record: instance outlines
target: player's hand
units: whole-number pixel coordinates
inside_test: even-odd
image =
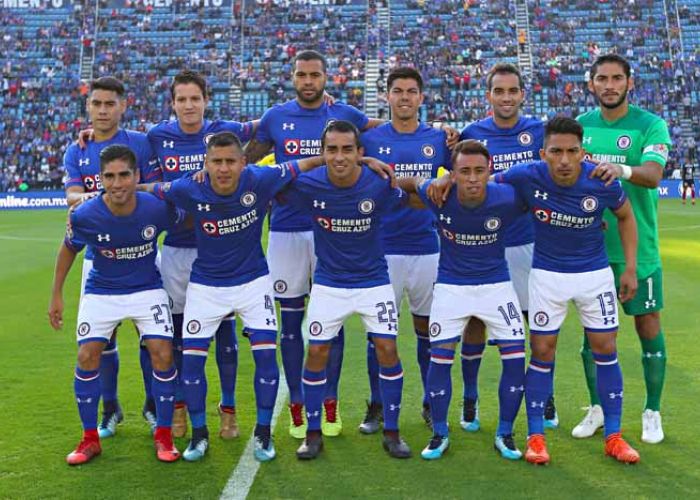
[[[447,137],[446,144],[450,150],[459,142],[460,133],[453,127],[447,124],[442,124],[441,129],[446,133]]]
[[[336,100],[333,96],[324,91],[323,98],[324,103],[329,106],[331,106],[335,104]]]
[[[389,165],[375,158],[371,157],[363,157],[362,162],[366,164],[369,168],[380,176],[384,179],[390,180],[392,189],[397,187],[397,183],[394,171]]]
[[[192,174],[192,179],[197,182],[201,184],[205,182],[206,176],[206,169],[202,169]]]
[[[63,299],[61,295],[56,294],[52,296],[49,306],[48,313],[49,322],[52,327],[56,330],[62,329],[63,325],[63,319],[62,315],[64,307]]]
[[[69,214],[75,211],[75,209],[88,200],[97,196],[101,194],[98,190],[93,192],[88,192],[82,193],[81,197],[72,205],[69,208]]]
[[[636,294],[638,286],[637,274],[635,268],[626,268],[620,279],[619,293],[618,296],[621,303],[625,303],[634,298]]]
[[[87,142],[94,140],[94,129],[90,128],[86,129],[80,131],[78,137],[78,144],[81,149],[85,149],[87,146]]]
[[[617,179],[621,177],[623,173],[622,167],[617,164],[605,162],[600,162],[597,166],[590,174],[590,178],[598,177],[605,182],[605,186],[608,186],[612,183]]]
[[[427,196],[433,203],[439,207],[442,207],[448,196],[453,185],[452,179],[450,175],[444,175],[430,183],[427,190]]]

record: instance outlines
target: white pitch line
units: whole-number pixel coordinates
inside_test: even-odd
[[[700,225],[689,225],[685,226],[679,226],[663,227],[659,228],[659,231],[679,230],[692,229],[696,229],[700,228]]]
[[[245,500],[252,486],[260,464],[253,456],[254,438],[252,434],[239,461],[229,478],[220,496],[220,500]],[[271,429],[273,432],[278,417],[285,405],[288,392],[286,381],[283,370],[280,370],[279,384],[279,388],[271,422]]]
[[[6,235],[0,235],[0,240],[24,241],[41,242],[60,242],[60,238],[51,238],[53,239],[48,238],[32,237],[22,237]]]

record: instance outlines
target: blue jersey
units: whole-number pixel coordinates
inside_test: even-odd
[[[452,189],[445,204],[441,208],[431,202],[426,194],[431,181],[422,184],[418,191],[418,195],[430,210],[437,215],[441,243],[437,282],[456,285],[478,285],[503,282],[510,279],[507,263],[505,259],[505,235],[509,226],[526,211],[525,203],[511,186],[488,182],[485,200],[481,205],[471,208],[462,205],[459,201],[456,188]]]
[[[65,240],[66,246],[79,252],[86,244],[94,249],[94,264],[86,282],[85,293],[115,295],[128,294],[162,287],[161,277],[155,264],[157,252],[157,238],[160,233],[173,227],[180,222],[184,214],[172,206],[147,193],[136,192],[136,209],[128,216],[115,216],[105,203],[102,195],[86,201],[70,214],[70,223]]]
[[[156,195],[185,210],[193,216],[197,247],[197,257],[193,264],[190,281],[208,286],[229,287],[244,284],[269,273],[261,243],[262,227],[268,205],[277,192],[298,176],[298,165],[294,162],[268,167],[246,166],[241,173],[237,189],[233,194],[223,196],[215,193],[208,178],[201,184],[188,177],[157,185],[155,191]]]
[[[145,134],[135,131],[120,129],[111,139],[99,142],[89,141],[84,150],[76,144],[71,144],[67,149],[64,155],[64,167],[66,174],[64,180],[64,187],[82,186],[86,192],[93,192],[102,190],[102,184],[100,178],[100,152],[108,146],[116,144],[128,146],[135,153],[140,174],[140,183],[146,183],[158,181],[161,177],[161,171],[152,149]],[[88,247],[85,258],[92,259],[94,255],[92,248]]]
[[[390,122],[364,132],[361,139],[366,155],[382,160],[393,168],[397,178],[412,177],[433,178],[437,176],[437,172],[440,167],[450,168],[450,152],[446,145],[446,133],[423,124],[413,133],[398,133]],[[411,208],[407,206],[389,213],[382,219],[382,235],[386,254],[409,255],[421,255],[439,253],[439,247],[434,215],[430,211]]]
[[[501,128],[496,125],[492,117],[469,124],[460,134],[460,140],[475,139],[483,143],[487,148],[491,157],[490,165],[492,173],[497,173],[506,171],[512,166],[516,164],[535,161],[540,158],[539,151],[543,147],[544,133],[544,123],[535,118],[521,117],[513,128]],[[505,238],[507,247],[518,246],[532,243],[534,238],[532,222],[527,214],[523,214],[506,232]]]
[[[238,136],[242,143],[248,142],[252,137],[254,127],[252,122],[241,123],[234,121],[214,120],[216,121],[204,120],[203,125],[199,132],[192,134],[185,133],[181,130],[178,120],[162,121],[148,131],[148,138],[161,166],[164,181],[171,181],[204,168],[207,142],[211,135],[221,132],[231,132]],[[184,227],[180,227],[167,234],[164,243],[169,246],[191,248],[196,246],[195,236],[193,231]]]
[[[605,249],[602,216],[605,209],[618,210],[627,198],[618,180],[608,187],[598,178],[588,178],[596,165],[582,161],[580,175],[574,185],[566,187],[555,184],[549,173],[547,162],[541,161],[532,163],[517,165],[506,172],[496,175],[497,182],[505,182],[513,185],[529,207],[535,229],[535,241],[533,268],[563,273],[577,273],[598,270],[608,266],[608,259]]]
[[[384,213],[407,201],[407,196],[401,189],[391,188],[390,183],[367,168],[363,168],[359,179],[352,187],[340,188],[332,184],[328,178],[327,167],[323,166],[299,177],[295,183],[283,192],[283,198],[294,205],[313,220],[315,251],[318,261],[315,269],[314,283],[337,288],[368,288],[390,283],[381,239],[380,220]]]
[[[267,110],[262,117],[256,135],[256,140],[261,143],[273,143],[275,158],[278,163],[301,159],[321,154],[321,135],[327,123],[332,120],[345,120],[351,122],[361,130],[367,126],[368,119],[361,111],[351,106],[339,103],[329,106],[324,103],[317,109],[302,108],[296,100],[290,100],[283,104],[277,105]],[[270,223],[270,229],[274,231],[289,232],[310,231],[312,223],[307,214],[301,213],[291,205],[281,205],[273,201]]]

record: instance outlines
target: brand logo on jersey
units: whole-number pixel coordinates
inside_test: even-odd
[[[431,337],[435,337],[439,335],[441,331],[441,326],[439,323],[435,322],[431,324],[429,329],[429,333]]]
[[[323,327],[321,323],[317,321],[313,321],[309,326],[309,331],[310,335],[315,336],[317,336],[321,334],[323,330]]]
[[[203,138],[203,143],[207,146],[210,140],[215,134],[213,133],[208,133],[210,134],[206,134]]]
[[[295,130],[295,123],[283,123],[282,125],[282,129],[285,130]]]
[[[171,140],[171,141],[164,140],[162,144],[163,144],[162,147],[165,148],[174,148],[174,141]]]
[[[152,240],[154,237],[156,233],[156,227],[153,225],[149,225],[145,227],[144,227],[141,233],[143,239],[148,240]]]
[[[100,252],[100,254],[106,258],[113,259],[116,257],[114,250],[108,249],[101,249]]]
[[[445,216],[444,214],[440,213],[439,216],[439,220],[446,223],[447,224],[451,224],[451,217],[449,216]]]
[[[527,132],[521,132],[523,133],[519,134],[517,139],[520,145],[523,146],[529,146],[533,141],[533,137],[531,133]]]
[[[389,147],[384,147],[380,146],[379,149],[379,154],[390,154],[391,152],[391,148]]]
[[[594,212],[598,207],[598,199],[592,196],[589,196],[582,199],[581,203],[581,207],[584,211],[589,212]]]
[[[273,285],[275,292],[279,293],[283,293],[287,291],[288,287],[287,283],[285,281],[281,280],[276,280]]]
[[[536,197],[534,198],[540,198],[544,200],[547,200],[548,198],[548,193],[546,192],[542,192],[538,190],[535,190],[534,196]]]
[[[170,191],[172,182],[166,182],[162,184],[161,190],[165,193]]]
[[[495,231],[500,228],[501,224],[501,223],[500,219],[496,217],[492,217],[487,220],[484,225],[485,229],[489,231]]]
[[[297,139],[286,139],[284,142],[284,149],[287,155],[298,155],[300,148],[300,141]]]
[[[90,324],[86,322],[82,322],[78,327],[77,331],[78,335],[78,336],[83,337],[87,335],[90,331],[91,329]]]
[[[370,199],[366,199],[361,201],[358,205],[358,209],[361,213],[366,215],[371,213],[374,211],[375,205],[374,201]]]
[[[586,145],[590,145],[592,142],[592,137],[590,136],[588,137],[584,137],[582,143],[582,144]]]
[[[192,335],[199,333],[201,329],[201,325],[199,321],[195,320],[191,320],[186,324],[186,329],[189,334],[194,334]]]
[[[430,144],[424,144],[421,148],[421,152],[425,158],[433,158],[435,155],[435,148]]]
[[[111,239],[110,234],[98,234],[97,237],[98,242],[102,242],[105,241],[109,242]]]
[[[90,159],[88,158],[84,159],[79,159],[79,166],[85,166],[90,164]]]
[[[622,135],[618,137],[616,144],[619,149],[624,150],[629,149],[632,143],[632,138],[628,135]]]
[[[245,207],[250,207],[254,205],[257,199],[257,197],[255,193],[251,192],[246,192],[241,196],[240,201],[241,205]]]
[[[197,210],[200,211],[204,211],[208,212],[212,209],[210,209],[210,204],[202,204],[198,203],[197,206]]]
[[[325,201],[319,201],[315,199],[313,201],[313,207],[316,208],[324,209],[326,208],[326,204]]]
[[[536,325],[539,326],[546,326],[549,322],[549,318],[548,314],[543,311],[539,311],[534,315],[533,319]]]
[[[218,235],[218,228],[216,223],[212,221],[202,220],[201,222],[201,226],[204,232],[208,235],[213,236]]]
[[[179,165],[179,161],[177,156],[166,156],[164,159],[164,164],[166,171],[172,172],[178,170]]]

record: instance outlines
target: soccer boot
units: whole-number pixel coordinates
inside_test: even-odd
[[[239,435],[239,429],[236,417],[235,407],[228,407],[224,408],[220,403],[217,408],[220,418],[220,430],[219,434],[221,438],[227,440],[237,438]]]
[[[475,399],[465,398],[464,401],[463,413],[459,423],[462,429],[468,432],[475,432],[479,431],[480,427],[479,415],[478,400]]]
[[[98,433],[100,438],[108,438],[113,437],[116,433],[117,425],[123,421],[123,413],[121,408],[117,402],[115,411],[104,411],[102,420],[98,427]]]
[[[640,458],[639,453],[626,442],[622,437],[620,433],[614,433],[607,437],[605,443],[605,454],[614,458],[618,461],[623,463],[632,464],[639,462]]]
[[[593,436],[599,428],[602,428],[604,424],[604,418],[602,408],[600,405],[592,405],[588,410],[582,421],[573,429],[571,434],[575,438],[587,438]]]
[[[257,426],[254,435],[254,458],[260,462],[265,462],[273,460],[276,456],[276,452],[271,434],[270,426]]]
[[[192,437],[187,448],[182,455],[185,460],[193,462],[201,460],[205,455],[209,446],[209,436],[206,426],[202,428],[192,429]]]
[[[558,428],[559,424],[558,414],[554,402],[554,397],[550,396],[547,401],[544,412],[544,429],[554,429]]]
[[[151,401],[147,401],[144,405],[142,412],[142,414],[146,422],[150,429],[151,434],[154,435],[157,425],[157,420],[155,407],[155,403]]]
[[[157,459],[163,462],[176,462],[180,457],[180,453],[174,445],[172,431],[170,427],[157,427],[154,436],[154,443]]]
[[[304,416],[304,408],[302,403],[290,403],[289,406],[290,415],[289,434],[296,439],[304,439],[306,435],[306,431],[307,427]]]
[[[407,444],[400,436],[397,431],[384,431],[383,446],[390,456],[394,458],[404,459],[411,457],[411,450]]]
[[[84,433],[83,437],[76,449],[66,456],[66,460],[69,465],[80,465],[88,462],[101,453],[101,447],[98,434],[93,432],[94,433]]]
[[[303,442],[296,452],[297,458],[301,460],[308,460],[315,459],[323,449],[323,443],[322,434],[317,431],[306,432],[306,436]]]
[[[423,403],[422,409],[421,412],[421,416],[424,421],[429,428],[432,428],[432,420],[430,408],[429,403]]]
[[[326,399],[323,404],[323,416],[321,428],[323,436],[334,437],[340,435],[342,431],[342,420],[339,411],[339,404],[337,399]]]
[[[383,407],[381,403],[367,401],[367,411],[364,420],[359,426],[359,431],[364,434],[372,434],[379,431],[383,420]]]
[[[644,443],[655,444],[662,442],[664,438],[664,434],[661,421],[661,416],[659,411],[655,411],[647,408],[642,415],[642,436],[641,438]]]
[[[550,459],[548,452],[544,435],[540,434],[535,434],[528,437],[527,444],[527,449],[525,454],[525,458],[527,462],[539,465],[545,465],[549,463]]]
[[[449,447],[449,438],[446,436],[442,436],[435,434],[431,439],[427,446],[421,451],[421,458],[428,460],[436,460],[442,457]]]
[[[507,435],[496,435],[494,443],[494,449],[499,452],[502,457],[509,460],[518,460],[522,457],[522,453],[515,444],[512,433]]]
[[[173,415],[172,426],[172,431],[173,437],[178,438],[184,437],[187,433],[187,429],[188,425],[187,420],[187,406],[183,403],[175,403]]]

